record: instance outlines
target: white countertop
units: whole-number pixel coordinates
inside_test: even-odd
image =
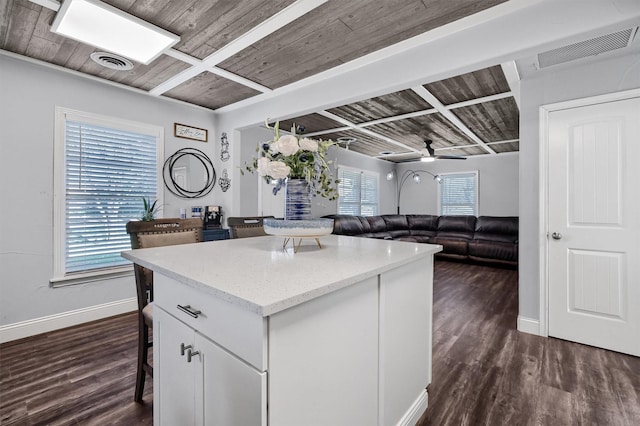
[[[263,316],[267,316],[422,258],[426,261],[433,254],[442,250],[442,246],[436,245],[333,235],[321,237],[322,249],[318,247],[313,239],[305,239],[296,254],[290,246],[284,251],[282,247],[283,238],[271,236],[215,241],[202,243],[124,251],[122,256],[132,261],[194,288],[238,305]]]

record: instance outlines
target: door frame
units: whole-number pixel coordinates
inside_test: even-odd
[[[548,157],[549,147],[549,117],[552,112],[579,107],[640,97],[640,88],[583,98],[539,106],[539,227],[538,237],[539,245],[539,336],[548,337],[549,325],[548,317],[549,307],[549,278],[548,259],[549,253],[548,220],[549,195],[548,191],[549,173]]]

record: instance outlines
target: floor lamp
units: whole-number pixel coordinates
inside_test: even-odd
[[[411,179],[417,184],[421,183],[421,178],[420,174],[424,173],[430,175],[435,180],[439,183],[441,183],[441,177],[431,172],[426,170],[419,169],[417,170],[407,170],[402,174],[401,178],[396,180],[396,194],[397,214],[400,214],[400,200],[401,194],[403,187],[408,180]],[[390,171],[387,175],[387,180],[391,180],[397,177],[395,171]]]

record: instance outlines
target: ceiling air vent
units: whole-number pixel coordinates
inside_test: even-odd
[[[120,71],[129,70],[134,67],[133,63],[129,60],[123,57],[111,53],[101,52],[95,52],[90,55],[90,57],[93,61],[100,65],[110,69]]]
[[[540,68],[543,68],[584,58],[594,56],[628,46],[631,42],[638,28],[637,27],[609,34],[580,42],[538,54],[538,60]]]

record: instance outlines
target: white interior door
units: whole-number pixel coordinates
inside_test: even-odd
[[[640,357],[640,97],[588,105],[549,112],[548,168],[548,267],[549,335],[556,337],[635,355]]]

